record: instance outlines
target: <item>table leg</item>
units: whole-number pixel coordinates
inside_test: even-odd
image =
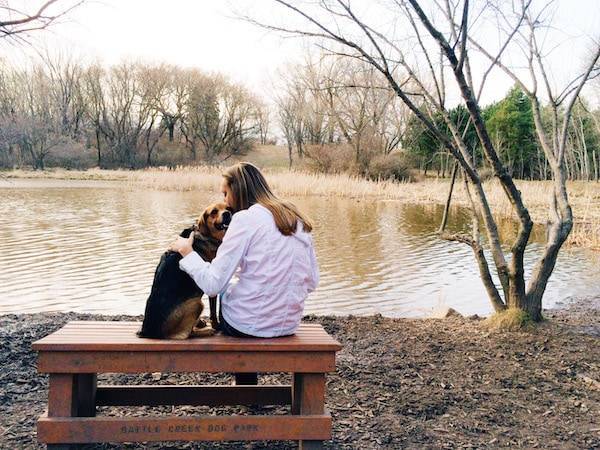
[[[75,375],[71,374],[62,374],[50,373],[49,378],[48,411],[48,417],[72,417],[77,415],[77,385]],[[73,446],[64,444],[50,444],[47,446],[49,450],[64,450],[73,449]]]
[[[97,375],[94,373],[76,374],[77,402],[77,408],[76,415],[80,417],[94,417],[96,414],[96,401]]]
[[[76,398],[75,393],[76,389],[75,374],[60,374],[52,373],[49,374],[48,415],[50,417],[70,417],[76,415]]]
[[[235,385],[257,385],[258,383],[258,374],[256,373],[235,373]]]
[[[301,415],[320,414],[324,414],[325,384],[325,374],[321,373],[294,373],[293,377],[292,408],[292,414]],[[300,440],[299,445],[300,450],[317,449],[323,449],[323,441],[311,440]]]

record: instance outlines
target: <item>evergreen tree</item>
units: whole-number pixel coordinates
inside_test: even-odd
[[[519,178],[533,178],[537,176],[535,162],[538,154],[537,141],[530,100],[520,88],[516,86],[511,89],[506,97],[502,100],[487,107],[484,112],[487,128],[501,157],[511,171],[513,176]]]

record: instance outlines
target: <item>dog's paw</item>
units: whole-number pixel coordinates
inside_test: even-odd
[[[210,327],[206,326],[201,328],[199,327],[193,327],[191,332],[190,337],[203,337],[212,336],[215,334],[215,330]]]

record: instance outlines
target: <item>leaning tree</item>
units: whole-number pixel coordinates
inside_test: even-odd
[[[467,0],[434,0],[426,3],[419,0],[395,0],[351,4],[349,0],[290,1],[273,0],[290,13],[285,23],[266,23],[255,17],[244,18],[260,26],[283,33],[315,39],[326,52],[363,61],[373,66],[385,79],[389,86],[430,132],[455,159],[463,174],[472,214],[472,233],[448,233],[442,225],[440,234],[443,238],[468,244],[473,250],[481,278],[494,309],[499,312],[511,307],[524,311],[535,321],[542,320],[542,298],[555,265],[559,251],[572,229],[573,218],[566,187],[565,152],[571,111],[585,83],[599,72],[600,43],[590,40],[589,59],[576,75],[557,89],[551,76],[546,52],[542,47],[552,14],[553,2],[528,0],[471,2]],[[553,183],[550,201],[547,242],[528,280],[525,275],[524,257],[533,226],[529,212],[486,127],[480,106],[480,100],[490,77],[500,72],[508,75],[531,100],[537,137],[550,166]],[[469,128],[475,131],[484,156],[511,204],[519,225],[517,233],[506,254],[500,239],[497,225],[475,161],[465,138]],[[457,102],[463,103],[469,115],[468,127],[459,128],[449,112]],[[552,112],[550,124],[542,120],[542,107],[546,102]],[[484,251],[485,246],[491,255],[491,262]],[[484,246],[481,229],[488,245]],[[442,117],[442,127],[436,119]]]

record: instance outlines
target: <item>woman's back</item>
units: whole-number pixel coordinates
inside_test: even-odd
[[[241,259],[237,283],[233,281],[224,294],[225,298],[222,304],[223,315],[227,321],[237,329],[247,334],[266,337],[292,334],[297,327],[302,316],[305,298],[318,284],[318,272],[311,235],[303,230],[299,220],[296,233],[286,237],[277,229],[271,212],[260,204],[255,204],[248,209],[235,214],[227,234],[234,236],[237,227],[242,227],[248,232],[246,247]]]

